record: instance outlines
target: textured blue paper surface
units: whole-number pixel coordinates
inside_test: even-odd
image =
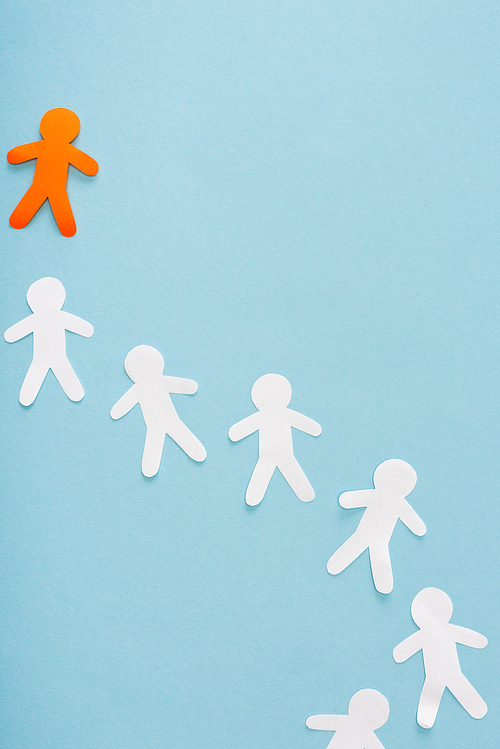
[[[4,79],[0,153],[37,138],[40,118],[52,106],[74,109],[82,123],[75,145],[100,162],[99,175],[91,179],[72,169],[67,184],[79,232],[70,240],[59,235],[47,203],[23,231],[10,229],[7,218],[32,181],[33,163],[13,167],[1,161],[2,331],[28,314],[27,286],[44,275],[61,279],[67,293],[65,309],[94,324],[92,339],[67,334],[68,355],[87,393],[82,403],[71,403],[50,373],[32,408],[21,407],[17,396],[31,359],[31,339],[2,347],[2,499],[0,506],[1,611],[1,745],[13,749],[171,749],[202,746],[208,749],[322,749],[332,735],[306,729],[305,718],[314,713],[345,713],[351,695],[367,686],[383,692],[392,712],[378,735],[386,748],[497,747],[499,731],[499,326],[499,10],[497,2],[299,2],[260,0],[216,2],[29,2],[5,2],[2,35]],[[434,728],[427,732],[414,722],[423,676],[421,655],[395,665],[391,649],[414,630],[409,608],[414,595],[427,585],[444,589],[455,603],[453,621],[488,636],[486,651],[459,648],[462,669],[489,705],[487,717],[477,722],[446,692]],[[391,456],[410,462],[419,478],[410,500],[429,530],[417,539],[399,523],[391,543],[395,591],[385,598],[374,590],[366,553],[336,578],[326,572],[327,559],[355,529],[362,512],[338,507],[340,492],[370,487],[374,467]],[[316,501],[303,505],[276,474],[260,507],[246,508],[243,495],[257,456],[257,436],[232,445],[226,429],[251,412],[250,387],[265,372],[279,372],[293,384],[291,407],[320,422],[324,433],[316,439],[295,432],[295,453],[316,491]],[[129,349],[140,344],[155,346],[165,358],[165,373],[197,380],[198,394],[173,398],[179,414],[208,449],[206,463],[196,464],[167,438],[160,474],[148,480],[139,471],[145,430],[139,409],[114,423],[108,411],[130,384],[122,364]]]

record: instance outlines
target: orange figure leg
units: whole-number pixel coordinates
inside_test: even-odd
[[[65,188],[62,190],[51,193],[49,197],[49,202],[51,206],[56,223],[63,236],[70,237],[76,233],[77,229],[70,202]]]
[[[44,190],[32,185],[25,194],[10,216],[9,221],[10,225],[16,229],[24,228],[31,220],[47,198],[47,194]]]

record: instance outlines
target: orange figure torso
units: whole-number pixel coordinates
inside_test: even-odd
[[[9,220],[10,225],[17,229],[25,227],[33,217],[46,199],[48,199],[59,229],[64,236],[73,236],[76,232],[76,226],[66,188],[68,172],[70,163],[88,176],[94,176],[98,171],[98,163],[88,155],[71,145],[80,130],[80,121],[76,114],[69,109],[57,108],[48,111],[41,119],[40,130],[43,140],[13,148],[7,155],[8,163],[17,164],[33,159],[37,160],[33,182],[13,212]]]

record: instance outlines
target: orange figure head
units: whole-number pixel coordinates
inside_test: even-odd
[[[40,123],[40,132],[44,140],[56,141],[60,143],[71,143],[76,137],[80,130],[80,121],[77,115],[71,110],[64,108],[57,108],[47,111],[43,116]]]

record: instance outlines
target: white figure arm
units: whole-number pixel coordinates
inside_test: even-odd
[[[487,638],[481,634],[473,630],[455,625],[449,625],[453,630],[454,636],[456,642],[470,647],[481,649],[485,647],[488,643]]]
[[[416,512],[406,499],[403,499],[399,512],[399,518],[408,528],[411,531],[418,536],[423,536],[426,532],[426,527],[424,523]]]
[[[198,385],[195,381],[190,379],[177,377],[165,376],[165,379],[167,382],[168,391],[171,393],[184,394],[192,394],[196,393],[198,389]]]
[[[34,315],[31,315],[12,326],[4,333],[4,337],[6,341],[10,343],[19,340],[33,332],[33,319]]]
[[[110,414],[113,419],[119,419],[129,412],[138,402],[137,386],[133,385],[117,402],[112,408]]]
[[[259,429],[260,413],[258,412],[252,414],[234,425],[229,429],[228,436],[233,441],[238,441],[253,433]]]
[[[69,331],[85,337],[91,337],[94,332],[93,326],[88,322],[79,317],[69,313],[63,312],[65,328]]]
[[[339,504],[346,509],[352,508],[367,507],[374,491],[375,490],[357,490],[353,491],[345,492],[339,496]]]
[[[291,409],[287,409],[287,414],[288,412],[290,426],[313,436],[318,436],[321,434],[322,430],[321,426],[316,422],[310,418]]]
[[[400,663],[405,661],[419,651],[422,647],[422,640],[421,631],[418,630],[395,647],[393,651],[393,657],[396,662]]]
[[[339,730],[346,721],[348,716],[342,715],[337,715],[319,714],[308,717],[306,721],[306,726],[313,730],[335,731]]]

